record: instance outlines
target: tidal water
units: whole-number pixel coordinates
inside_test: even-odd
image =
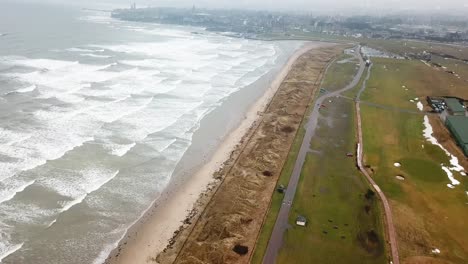
[[[199,28],[126,22],[111,19],[109,13],[85,10],[61,6],[2,3],[0,10],[0,263],[101,263],[129,228],[168,185],[176,167],[192,144],[193,136],[200,128],[201,121],[228,101],[231,95],[247,89],[262,89],[268,81],[265,76],[272,75],[301,44],[296,42],[280,43],[231,38],[205,31]],[[240,118],[248,108],[239,106],[236,112]],[[222,129],[223,124],[209,124]],[[227,132],[220,129],[220,137]]]

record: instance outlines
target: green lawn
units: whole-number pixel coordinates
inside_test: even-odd
[[[337,58],[333,64],[329,68],[323,80],[322,87],[327,87],[328,90],[335,90],[343,87],[352,80],[356,71],[356,61],[354,60],[344,63],[336,63],[351,58],[351,56],[343,54]],[[263,227],[259,236],[251,263],[261,263],[274,225],[283,199],[283,195],[275,192],[272,197],[272,202]],[[301,129],[298,133],[287,160],[279,179],[278,184],[282,184],[286,186],[289,181],[298,152],[304,136],[305,131],[301,125]],[[355,167],[351,161],[351,169],[355,172]],[[354,150],[352,145],[349,151]],[[311,109],[314,104],[311,104],[310,110]],[[345,160],[349,162],[351,160],[347,159]],[[348,114],[352,115],[353,111]],[[308,162],[309,164],[310,157],[309,156]],[[351,222],[347,225],[351,226]]]
[[[353,158],[346,157],[346,152],[353,152],[355,147],[354,112],[353,102],[345,99],[334,99],[327,110],[322,110],[323,117],[319,120],[319,127],[311,144],[313,153],[309,154],[304,166],[289,221],[292,227],[286,232],[284,245],[279,256],[278,263],[385,263],[385,252],[379,204],[375,198],[370,200],[365,198],[365,194],[368,189],[368,185],[357,169]],[[307,227],[299,227],[294,225],[297,215],[305,215],[309,221]],[[377,235],[377,241],[369,240],[368,234],[373,230]]]
[[[335,60],[335,62],[329,67],[328,72],[331,74],[326,74],[322,84],[322,88],[328,91],[335,91],[341,89],[347,85],[353,78],[357,72],[359,68],[356,64],[359,62],[353,57],[355,56],[343,54]]]

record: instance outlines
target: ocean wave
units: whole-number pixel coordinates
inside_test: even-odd
[[[106,50],[102,49],[96,49],[80,48],[68,48],[70,49],[66,49],[66,51],[75,52],[83,52],[90,53],[99,52],[103,52]]]
[[[26,93],[31,92],[37,89],[37,86],[36,85],[32,85],[21,89],[16,90],[16,92],[21,93]]]
[[[98,58],[112,58],[112,56],[106,55],[98,55],[90,53],[83,53],[79,55],[82,56],[87,57]]]
[[[10,255],[21,249],[24,244],[24,243],[12,245],[1,245],[3,244],[0,240],[0,263],[1,263],[3,259],[4,259]]]
[[[111,148],[111,150],[110,154],[120,157],[122,157],[127,153],[135,146],[136,146],[136,143],[130,143],[132,144],[121,145],[117,144],[113,144],[110,148]]]
[[[25,57],[15,56],[8,56],[0,58],[0,63],[11,66],[19,66],[32,68],[46,70],[57,70],[63,68],[70,67],[80,63],[77,61],[53,60],[55,59],[30,59]]]
[[[20,172],[31,170],[47,163],[47,161],[56,160],[60,158],[70,151],[81,146],[86,142],[95,140],[93,137],[74,135],[69,133],[68,137],[61,135],[55,131],[47,131],[39,131],[28,139],[23,141],[21,145],[2,145],[2,154],[16,161],[12,162],[0,162],[0,169],[3,173],[0,177],[0,182],[10,178]]]
[[[15,182],[13,185],[15,186],[3,186],[0,190],[0,203],[2,203],[8,201],[12,199],[17,195],[15,194],[22,192],[28,187],[34,184],[36,180],[34,180],[27,182],[23,183],[19,182]]]
[[[99,168],[90,168],[80,172],[80,177],[76,177],[63,179],[45,179],[42,183],[46,187],[55,191],[61,195],[72,198],[72,200],[61,202],[61,208],[59,209],[59,213],[63,213],[69,210],[76,205],[81,204],[86,198],[90,194],[97,191],[113,179],[119,174],[119,170],[113,172],[107,169]]]
[[[52,220],[47,226],[46,229],[47,229],[53,226],[57,221],[57,219]]]

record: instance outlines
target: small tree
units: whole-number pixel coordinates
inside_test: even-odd
[[[368,189],[365,195],[365,198],[368,200],[372,200],[375,196],[375,192],[370,189]]]

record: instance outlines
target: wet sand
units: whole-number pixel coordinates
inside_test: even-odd
[[[269,82],[266,91],[250,107],[245,116],[233,130],[217,144],[213,143],[214,151],[210,157],[204,157],[205,163],[195,171],[196,167],[192,167],[193,174],[183,177],[176,177],[172,185],[161,198],[157,200],[143,216],[127,233],[118,246],[110,255],[106,263],[155,263],[157,254],[167,247],[175,232],[182,226],[193,210],[199,211],[203,208],[196,207],[204,206],[196,202],[204,193],[215,188],[219,182],[213,176],[231,156],[231,155],[271,100],[293,64],[299,57],[310,49],[320,47],[325,44],[312,42],[306,44],[292,55],[276,76]],[[216,129],[216,125],[211,124],[211,129]],[[185,166],[190,168],[190,163]]]

